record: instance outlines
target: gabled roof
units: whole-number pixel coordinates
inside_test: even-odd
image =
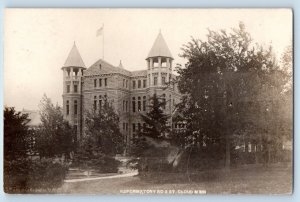
[[[160,56],[166,57],[173,58],[171,53],[161,33],[162,32],[160,32],[157,37],[149,53],[147,58],[155,57]]]
[[[122,68],[114,66],[105,61],[101,59],[100,59],[92,65],[85,71],[85,75],[88,76],[93,75],[106,74],[115,73],[119,73],[128,76],[130,76],[131,73],[127,70],[122,67]]]
[[[84,63],[76,46],[75,41],[74,44],[71,50],[63,67],[81,67],[85,68],[85,64]]]

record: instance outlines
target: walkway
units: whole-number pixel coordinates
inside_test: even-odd
[[[136,170],[133,171],[128,173],[123,174],[119,174],[111,176],[97,177],[89,178],[88,176],[87,178],[75,179],[64,180],[64,182],[69,183],[77,182],[90,181],[96,180],[107,179],[119,178],[130,177],[134,176],[138,174],[138,171]]]

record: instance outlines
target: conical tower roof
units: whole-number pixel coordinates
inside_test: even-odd
[[[76,46],[75,41],[74,44],[71,50],[63,67],[81,67],[86,68],[85,64],[84,63]]]
[[[173,58],[171,53],[161,33],[162,32],[160,32],[157,37],[149,53],[147,58],[156,57],[160,56],[165,57]]]

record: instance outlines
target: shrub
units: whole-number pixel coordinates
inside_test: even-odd
[[[52,190],[61,186],[66,175],[67,171],[67,166],[59,163],[53,163],[51,159],[37,160],[22,159],[20,160],[10,161],[6,161],[4,165],[4,189],[6,193],[28,193],[33,192],[48,191]]]

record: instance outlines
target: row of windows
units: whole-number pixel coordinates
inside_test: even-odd
[[[77,115],[78,113],[78,104],[77,100],[74,100],[74,115]],[[66,114],[69,115],[70,113],[70,102],[68,99],[66,102]]]
[[[73,85],[73,89],[74,93],[77,93],[78,91],[78,85]],[[70,93],[70,85],[67,85],[67,93]]]
[[[133,79],[132,84],[133,89],[140,88],[146,88],[147,86],[146,87],[147,80],[136,80],[138,81],[134,80]],[[143,86],[142,84],[143,81]],[[137,87],[136,85],[137,82]]]
[[[136,99],[134,96],[132,99],[132,112],[136,112],[136,108],[138,112],[142,111],[146,111],[146,96],[143,96],[143,100],[142,101],[140,96],[139,98],[138,96],[137,101],[136,103]],[[136,105],[137,103],[137,107]]]
[[[97,109],[99,105],[99,109],[102,107],[105,102],[107,102],[107,95],[105,94],[102,98],[102,95],[99,95],[99,99],[97,101],[97,96],[94,96],[94,102],[93,106],[94,110],[98,110]]]
[[[123,80],[123,86],[124,88],[128,88],[128,80],[124,79]]]
[[[107,84],[107,78],[102,78],[104,79],[100,78],[101,79],[94,79],[94,86],[96,89],[98,83],[99,88],[100,87],[102,87],[104,85],[106,88]],[[104,81],[104,84],[103,83]]]
[[[165,76],[161,76],[161,83],[162,85],[166,85],[167,83],[167,77]],[[153,79],[153,85],[156,86],[158,85],[158,76],[154,76]],[[169,76],[169,82],[171,82],[171,73]],[[150,86],[150,82],[151,82],[149,78],[149,84]],[[150,74],[148,75],[149,77],[150,79]]]

